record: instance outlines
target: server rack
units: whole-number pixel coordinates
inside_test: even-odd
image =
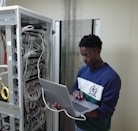
[[[40,56],[42,47],[41,43],[43,42],[45,47],[44,48],[44,53],[40,61],[41,71],[40,75],[44,78],[52,80],[54,75],[52,60],[53,60],[52,52],[52,31],[53,23],[52,19],[47,18],[37,13],[19,6],[8,6],[0,8],[0,29],[1,33],[5,36],[7,62],[0,66],[4,68],[3,75],[1,72],[0,75],[2,81],[5,74],[7,76],[7,80],[5,83],[8,89],[9,93],[8,99],[6,101],[0,100],[0,125],[1,131],[3,127],[8,128],[12,131],[33,131],[37,130],[41,131],[46,130],[47,121],[46,120],[46,109],[45,109],[41,98],[40,87],[38,77],[37,63]],[[37,100],[32,99],[37,93]],[[38,109],[38,104],[42,107]],[[34,91],[34,94],[29,93]],[[33,87],[38,87],[37,88],[31,88]]]

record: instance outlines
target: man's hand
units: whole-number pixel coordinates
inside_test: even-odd
[[[85,99],[82,92],[80,91],[75,91],[74,90],[73,95],[76,99],[83,100]]]
[[[58,110],[62,109],[59,103],[54,103],[53,107],[54,105],[54,109],[55,108]]]

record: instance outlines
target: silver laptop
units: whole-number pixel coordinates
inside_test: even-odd
[[[66,85],[59,84],[45,79],[39,78],[40,83],[42,87],[43,88],[45,93],[45,97],[46,101],[50,103],[50,104],[54,104],[55,102],[59,103],[61,107],[67,111],[68,113],[74,117],[78,117],[87,112],[93,111],[94,110],[98,108],[98,105],[92,103],[85,100],[81,100],[81,101],[76,99],[74,96],[70,95],[68,90],[66,86]]]

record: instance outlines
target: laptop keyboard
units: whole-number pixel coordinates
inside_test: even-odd
[[[83,111],[88,110],[88,108],[81,105],[75,102],[72,102],[74,109],[78,111],[79,112],[85,112]]]

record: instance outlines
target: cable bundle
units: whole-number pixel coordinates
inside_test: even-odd
[[[41,29],[35,29],[32,25],[28,25],[22,28],[23,42],[23,58],[24,62],[23,63],[24,69],[23,73],[24,75],[24,79],[26,83],[26,88],[24,89],[25,117],[25,130],[28,131],[32,130],[36,130],[42,127],[45,122],[45,112],[47,109],[43,101],[42,96],[41,89],[40,85],[38,81],[38,76],[39,70],[38,72],[37,66],[38,60],[39,62],[40,68],[43,74],[40,75],[43,75],[45,73],[44,70],[47,70],[48,73],[48,62],[49,56],[47,50],[48,52],[48,47],[47,32]],[[46,55],[46,59],[44,58]]]

